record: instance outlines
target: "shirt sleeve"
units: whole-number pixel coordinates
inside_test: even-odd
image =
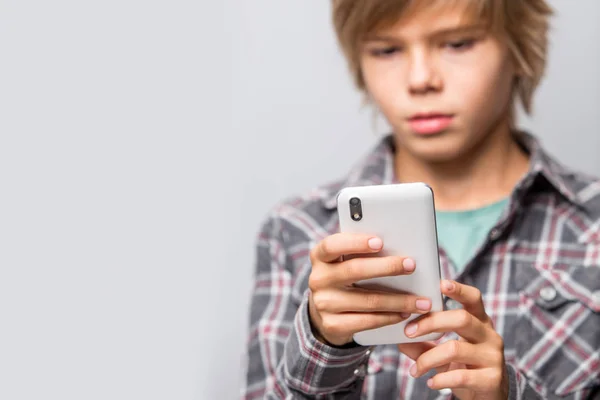
[[[345,349],[335,348],[319,342],[312,333],[308,312],[308,291],[305,292],[300,304],[292,297],[293,275],[292,268],[281,233],[281,222],[275,218],[271,218],[263,225],[257,241],[256,264],[250,310],[250,328],[247,342],[244,378],[241,393],[243,399],[311,399],[338,398],[355,399],[360,398],[362,385],[366,372],[370,349],[361,346]]]

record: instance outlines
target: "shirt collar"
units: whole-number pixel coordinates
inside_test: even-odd
[[[529,133],[520,131],[516,135],[518,141],[530,156],[530,167],[528,172],[515,188],[515,192],[521,192],[526,193],[532,190],[536,181],[541,178],[547,181],[551,186],[555,190],[570,202],[579,206],[584,206],[578,198],[574,180],[568,178],[573,176],[573,172],[561,164],[547,153],[542,147],[539,140]],[[394,167],[394,160],[395,146],[392,134],[385,136],[374,148],[371,152],[352,168],[350,173],[340,182],[326,188],[323,198],[323,205],[328,209],[335,209],[337,205],[337,196],[340,190],[345,187],[378,185],[394,183],[395,172]]]

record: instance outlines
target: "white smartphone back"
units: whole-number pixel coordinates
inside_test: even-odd
[[[423,183],[397,184],[343,188],[338,195],[337,204],[341,232],[370,234],[380,237],[383,242],[383,250],[373,256],[398,256],[409,257],[415,260],[416,268],[413,274],[370,279],[356,283],[360,287],[406,292],[427,297],[432,301],[431,311],[443,311],[443,303],[440,287],[441,275],[439,261],[433,193],[430,187]],[[440,338],[442,334],[431,334],[415,338],[409,338],[403,333],[407,323],[421,316],[415,313],[406,320],[400,323],[357,333],[353,336],[356,343],[364,346],[428,341]]]

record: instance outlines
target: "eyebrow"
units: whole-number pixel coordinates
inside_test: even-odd
[[[487,26],[484,24],[475,24],[471,25],[448,28],[445,28],[437,30],[427,35],[429,38],[433,38],[445,36],[454,34],[469,33],[474,31],[478,31],[487,30]],[[367,35],[364,40],[367,41],[381,41],[392,42],[397,41],[402,39],[396,36],[375,34],[376,35]]]

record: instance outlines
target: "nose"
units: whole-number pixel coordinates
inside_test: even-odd
[[[436,69],[433,57],[426,51],[422,49],[414,49],[410,54],[408,74],[408,80],[409,92],[413,95],[422,95],[427,93],[440,91],[442,87],[442,82]]]

